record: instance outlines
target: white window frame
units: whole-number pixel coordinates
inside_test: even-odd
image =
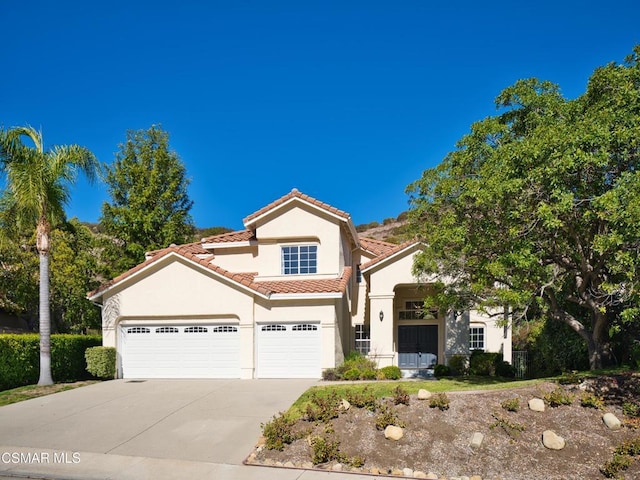
[[[363,355],[367,355],[370,350],[371,339],[370,341],[370,330],[369,325],[361,324],[356,324],[355,327],[354,345],[356,351]]]
[[[281,271],[282,275],[317,274],[317,263],[318,245],[304,244],[306,245],[291,245],[281,246]]]
[[[471,325],[469,329],[469,348],[471,351],[476,350],[480,350],[485,351],[486,347],[486,329],[485,325]]]

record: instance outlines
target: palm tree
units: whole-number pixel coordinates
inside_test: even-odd
[[[99,174],[99,164],[95,157],[88,149],[76,145],[64,146],[56,146],[45,152],[41,131],[28,126],[0,130],[0,171],[6,179],[6,188],[0,198],[0,207],[5,225],[19,229],[36,227],[36,246],[39,256],[39,320],[40,342],[40,373],[38,385],[52,385],[50,342],[51,326],[49,300],[49,264],[50,234],[52,226],[65,219],[64,205],[69,201],[69,187],[76,179],[78,172],[83,172],[91,182]],[[22,143],[22,137],[29,137],[35,146],[30,147]]]

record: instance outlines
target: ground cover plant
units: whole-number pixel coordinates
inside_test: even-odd
[[[598,375],[574,374],[570,383],[567,378],[530,381],[499,381],[493,377],[442,379],[444,380],[335,384],[313,388],[303,394],[286,413],[292,421],[293,438],[281,451],[260,447],[250,457],[250,463],[295,466],[299,468],[340,469],[365,473],[403,475],[402,468],[435,473],[439,479],[478,475],[484,480],[493,479],[527,480],[531,479],[640,478],[640,463],[637,447],[640,443],[640,429],[635,419],[640,418],[640,372],[611,372]],[[327,421],[310,419],[305,414],[307,405],[320,399],[320,403],[335,405],[338,414]],[[542,442],[542,431],[551,430],[566,440],[566,446],[558,451],[546,449]],[[614,413],[623,423],[621,430],[610,430],[603,422],[604,413]],[[396,441],[385,438],[384,430],[388,424],[403,427],[403,437]],[[548,397],[545,412],[532,411],[528,406],[529,399]],[[485,437],[479,448],[471,448],[471,438],[477,431]],[[419,389],[428,389],[432,394],[429,399],[418,400]],[[345,407],[347,397],[360,400]],[[443,398],[447,399],[447,408],[438,408]],[[396,402],[404,397],[405,390],[409,401]]]

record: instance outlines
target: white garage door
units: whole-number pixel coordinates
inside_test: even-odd
[[[298,324],[266,324],[257,326],[257,360],[256,377],[261,378],[319,378],[321,374],[321,346],[320,327],[318,323],[300,323]]]
[[[120,338],[119,348],[120,352],[123,378],[240,378],[239,350],[240,346],[238,325],[199,325],[121,325],[119,334]]]

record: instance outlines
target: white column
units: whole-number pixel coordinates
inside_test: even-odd
[[[379,368],[394,364],[395,354],[394,344],[393,340],[394,336],[394,311],[393,307],[394,293],[388,294],[370,294],[370,309],[369,314],[371,343],[369,356],[377,362]]]

